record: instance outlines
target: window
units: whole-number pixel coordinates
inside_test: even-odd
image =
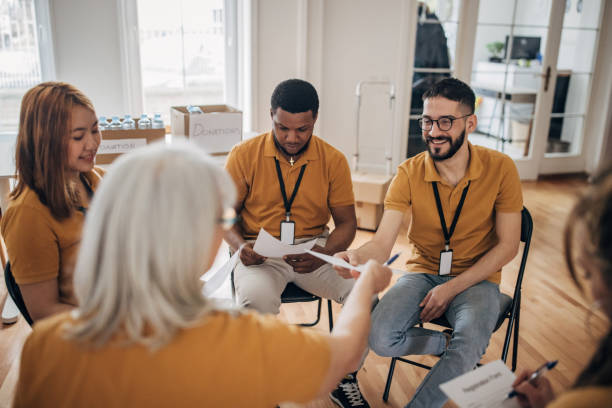
[[[144,99],[144,111],[150,115],[156,112],[162,113],[165,122],[169,123],[170,107],[189,104],[221,104],[234,102],[237,98],[231,94],[235,86],[228,86],[228,82],[237,82],[230,72],[235,72],[235,42],[226,41],[228,16],[227,0],[181,0],[174,2],[159,0],[137,0],[137,14],[139,30],[140,77]]]
[[[22,97],[27,90],[42,81],[41,62],[39,54],[39,43],[36,33],[37,24],[34,9],[34,0],[0,0],[0,132],[15,132],[18,126],[19,110]]]

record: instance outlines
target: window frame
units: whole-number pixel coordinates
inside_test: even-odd
[[[137,0],[118,0],[119,29],[121,60],[122,82],[124,93],[124,105],[127,111],[137,114],[144,112],[144,89],[142,85],[142,74],[140,54],[139,31]],[[238,0],[224,0],[224,19],[225,31],[224,46],[225,50],[224,103],[242,109],[239,97],[242,84],[239,80],[240,48],[241,43],[238,36]]]

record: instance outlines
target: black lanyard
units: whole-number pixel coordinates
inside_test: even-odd
[[[288,221],[291,214],[290,210],[293,202],[295,198],[301,182],[304,172],[305,172],[306,164],[302,166],[297,180],[290,199],[288,201],[287,198],[284,182],[282,178],[282,174],[279,161],[275,156],[275,161],[277,173],[278,178],[283,199],[286,212],[286,216]]]
[[[445,249],[449,250],[450,240],[453,234],[460,214],[471,182],[470,180],[467,185],[464,189],[459,203],[452,222],[451,227],[449,232],[447,228],[439,194],[436,181],[432,184],[437,207],[444,236],[445,240]]]

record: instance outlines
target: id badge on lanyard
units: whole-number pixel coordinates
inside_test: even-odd
[[[291,198],[287,199],[285,187],[282,177],[279,161],[275,158],[276,169],[282,196],[286,212],[286,219],[280,222],[280,241],[286,244],[293,245],[295,242],[295,222],[290,219],[291,213],[291,207],[300,185],[306,167],[306,163],[302,166],[292,194]]]
[[[295,242],[295,222],[290,220],[285,220],[280,222],[280,241],[283,243],[293,245]]]
[[[439,274],[439,275],[443,276],[444,275],[449,275],[451,272],[452,261],[453,253],[452,249],[446,249],[441,251],[440,251]]]
[[[452,265],[453,251],[450,247],[450,240],[453,234],[460,214],[468,191],[471,180],[464,189],[449,231],[447,228],[436,182],[432,184],[437,207],[444,236],[445,244],[445,250],[440,251],[439,268],[439,276],[451,275]]]

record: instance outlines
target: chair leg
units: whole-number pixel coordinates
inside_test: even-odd
[[[517,366],[518,350],[519,333],[520,313],[520,297],[519,299],[519,303],[517,308],[516,319],[514,329],[513,349],[512,358],[512,371],[514,372],[515,371]]]
[[[317,302],[317,316],[315,321],[311,323],[303,323],[299,325],[305,327],[310,327],[315,326],[319,322],[321,314],[322,300],[320,297]]]
[[[332,302],[329,298],[327,303],[328,309],[328,313],[329,329],[331,333],[333,329],[333,319]]]
[[[386,402],[388,401],[388,398],[393,375],[397,359],[396,357],[393,357],[390,364],[388,375],[386,382],[385,389],[383,395],[383,401]]]

